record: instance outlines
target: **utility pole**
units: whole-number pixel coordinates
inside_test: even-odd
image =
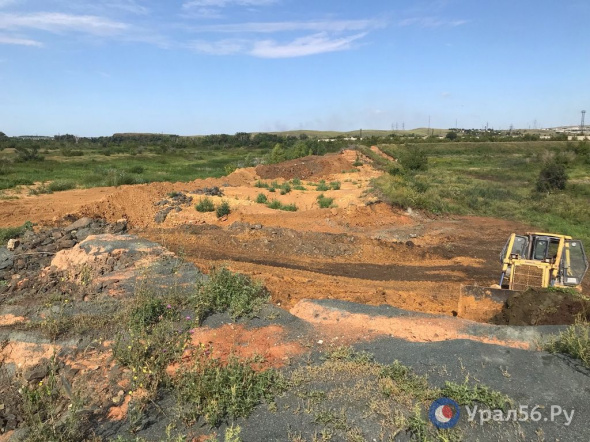
[[[584,135],[585,117],[586,110],[582,110],[581,113],[582,114],[581,121],[580,130],[581,128],[581,135]]]
[[[362,129],[360,129],[360,137],[359,137],[362,141]]]

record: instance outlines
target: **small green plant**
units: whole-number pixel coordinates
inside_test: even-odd
[[[274,187],[270,187],[268,190],[273,193],[277,191],[276,190]]]
[[[269,188],[269,185],[266,183],[259,180],[254,184],[254,187],[259,188]]]
[[[301,185],[301,180],[299,178],[295,178],[291,180],[291,182],[294,186],[298,186]]]
[[[179,401],[184,407],[184,419],[195,422],[199,417],[203,417],[209,425],[216,426],[226,419],[234,419],[248,416],[255,406],[265,401],[271,401],[276,393],[280,391],[280,378],[276,371],[271,369],[264,371],[255,371],[250,365],[255,362],[261,362],[257,359],[241,361],[233,357],[225,364],[217,359],[197,357],[195,364],[189,370],[183,370],[174,378],[173,382]],[[232,440],[239,436],[239,430],[233,434]]]
[[[201,198],[195,207],[198,212],[206,213],[207,212],[211,212],[215,211],[215,206],[213,202],[207,197],[203,198]]]
[[[321,180],[316,186],[316,190],[319,191],[326,191],[330,190],[330,187],[326,184],[325,180]]]
[[[416,405],[413,411],[413,414],[409,417],[408,422],[408,431],[412,436],[413,439],[422,442],[428,442],[432,440],[432,439],[429,433],[429,426],[426,420],[422,416],[421,410],[419,406],[420,405]]]
[[[181,192],[173,191],[174,192],[169,192],[167,195],[168,198],[174,198],[182,195],[182,193]]]
[[[281,206],[280,210],[285,211],[291,212],[295,212],[299,209],[298,208],[293,202],[292,204],[284,205]]]
[[[201,320],[211,313],[228,311],[233,320],[243,316],[248,316],[258,311],[262,305],[269,301],[269,293],[261,283],[252,281],[248,276],[238,273],[234,273],[223,267],[213,271],[210,275],[209,281],[200,288],[193,302],[198,320]]]
[[[360,158],[360,156],[357,152],[355,162],[353,164],[354,168],[359,167],[363,165],[363,163]]]
[[[271,209],[277,210],[281,209],[282,205],[278,200],[275,199],[267,203],[267,207]]]
[[[584,366],[590,368],[590,323],[579,318],[574,324],[569,327],[545,346],[546,350],[552,353],[563,353],[580,360]]]
[[[262,204],[266,204],[268,201],[268,199],[266,195],[261,193],[259,193],[256,199],[256,202]]]
[[[143,174],[145,170],[145,169],[143,166],[137,165],[129,168],[128,171],[129,173],[138,174]]]
[[[287,182],[280,186],[281,192],[280,190],[281,195],[284,195],[290,193],[292,189],[289,183],[288,184]]]
[[[228,202],[226,201],[222,201],[222,203],[218,206],[216,210],[216,214],[218,218],[221,218],[230,214],[231,212],[230,206]]]
[[[320,208],[324,209],[333,207],[333,203],[334,199],[333,198],[325,197],[324,194],[321,194],[317,197],[317,201]]]
[[[445,386],[441,391],[441,396],[452,398],[460,405],[467,405],[475,403],[479,403],[487,406],[491,409],[504,409],[512,403],[509,397],[499,392],[495,391],[484,385],[478,385],[470,386],[467,379],[463,384],[458,384],[446,381]]]
[[[304,191],[307,189],[302,185],[297,185],[292,188],[295,190]]]
[[[428,168],[428,158],[425,151],[420,148],[414,147],[410,149],[407,149],[405,153],[401,156],[399,161],[406,170],[415,171],[426,171]]]
[[[330,188],[331,186],[332,190],[340,190],[341,186],[341,182],[339,181],[334,181],[330,183]]]

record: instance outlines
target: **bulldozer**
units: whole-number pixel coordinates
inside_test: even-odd
[[[588,263],[582,242],[574,239],[570,236],[550,233],[528,233],[521,235],[513,233],[509,238],[500,255],[500,261],[502,268],[499,284],[490,287],[486,287],[469,285],[461,287],[458,311],[458,316],[481,319],[489,317],[495,312],[499,311],[503,305],[513,294],[524,291],[531,287],[536,288],[563,287],[575,288],[581,292],[581,283],[588,269]]]

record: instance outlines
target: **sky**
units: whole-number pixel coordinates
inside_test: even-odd
[[[171,133],[180,135],[295,130],[409,129],[418,127],[463,128],[537,128],[580,124],[581,110],[590,107],[590,46],[587,41],[590,6],[589,0],[368,0],[362,1],[312,0],[0,0],[0,130],[10,136],[70,134],[81,136],[98,136],[121,132]]]

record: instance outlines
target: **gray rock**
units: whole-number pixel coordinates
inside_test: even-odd
[[[84,228],[79,230],[75,233],[75,236],[78,241],[82,241],[84,240],[92,233],[90,229],[88,228]]]
[[[38,365],[29,368],[24,372],[23,377],[26,381],[31,382],[39,381],[43,379],[48,375],[49,371],[49,364],[47,360],[43,359]]]
[[[85,217],[74,222],[65,228],[65,232],[70,232],[74,230],[84,229],[88,227],[92,224],[93,220],[91,218]]]
[[[14,255],[8,249],[4,248],[0,248],[0,270],[3,270],[12,267],[14,262]]]

